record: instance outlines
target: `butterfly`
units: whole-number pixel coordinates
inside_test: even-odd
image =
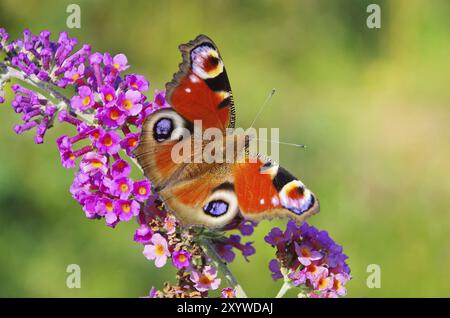
[[[282,167],[270,160],[248,151],[249,139],[244,136],[227,134],[228,128],[235,128],[235,109],[230,85],[224,63],[214,42],[205,35],[199,35],[193,40],[179,46],[182,56],[182,61],[172,80],[166,84],[166,100],[171,107],[159,109],[148,116],[143,124],[139,143],[133,153],[145,175],[152,183],[153,191],[157,193],[168,209],[176,215],[183,225],[202,225],[212,228],[222,228],[238,216],[256,221],[266,218],[285,217],[294,219],[300,222],[319,211],[319,203],[315,195],[299,180]],[[192,146],[195,137],[201,137],[201,133],[212,128],[218,130],[224,137],[219,146],[225,151],[231,150],[234,159],[221,162],[210,162],[190,160],[199,153],[195,150],[187,151],[182,160],[173,160],[174,149],[180,145]],[[236,147],[227,143],[230,139],[241,142]]]

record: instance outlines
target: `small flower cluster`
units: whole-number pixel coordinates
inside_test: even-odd
[[[150,85],[142,75],[124,75],[120,73],[129,67],[126,55],[120,54],[113,57],[108,53],[91,53],[90,45],[84,45],[77,51],[73,52],[78,42],[62,31],[56,43],[50,40],[51,32],[43,31],[38,35],[33,35],[29,30],[25,30],[22,38],[6,43],[9,37],[5,29],[0,29],[0,45],[7,55],[6,59],[12,67],[22,72],[25,78],[37,82],[46,82],[64,88],[71,87],[76,93],[70,100],[70,104],[59,108],[37,93],[18,84],[12,86],[15,96],[12,105],[16,112],[21,113],[24,123],[15,127],[15,131],[19,134],[36,127],[35,143],[42,143],[47,129],[52,125],[55,118],[62,123],[68,123],[76,128],[77,134],[73,136],[61,136],[57,140],[62,165],[67,168],[78,168],[71,189],[72,196],[82,205],[87,218],[105,218],[107,225],[114,227],[120,221],[127,221],[138,214],[142,204],[150,194],[150,184],[147,180],[133,181],[129,176],[132,168],[127,161],[121,158],[121,149],[129,156],[138,143],[140,129],[145,117],[160,107],[167,107],[163,92],[157,92],[154,101],[149,102],[144,94]],[[80,116],[91,120],[81,120]]]
[[[285,232],[276,227],[272,229],[269,234],[265,237],[265,241],[277,249],[276,255],[277,259],[270,260],[269,268],[272,273],[272,279],[277,280],[283,277],[295,286],[301,286],[307,288],[307,297],[333,298],[346,295],[345,283],[351,278],[350,274],[350,270],[346,262],[347,257],[342,251],[342,247],[337,244],[331,239],[326,231],[320,231],[304,222],[299,228],[293,221],[289,221]]]
[[[16,113],[21,113],[22,115],[23,124],[17,125],[13,128],[17,134],[21,134],[36,127],[35,142],[38,144],[43,143],[45,133],[52,124],[57,111],[57,107],[51,104],[47,99],[33,91],[26,88],[18,84],[15,84],[11,87],[15,95],[15,96],[12,102],[12,106]]]
[[[159,291],[153,287],[148,297],[206,297],[209,291],[218,289],[221,283],[221,279],[217,277],[217,269],[210,265],[210,261],[204,253],[200,245],[195,239],[198,236],[193,229],[189,231],[180,231],[179,223],[175,217],[165,211],[161,202],[156,196],[151,196],[147,201],[145,207],[138,218],[140,226],[136,231],[134,238],[135,241],[144,245],[143,253],[146,258],[154,262],[156,267],[163,267],[170,258],[172,264],[178,271],[176,285],[166,284],[163,290]],[[228,288],[222,291],[222,297],[234,297],[234,290]]]

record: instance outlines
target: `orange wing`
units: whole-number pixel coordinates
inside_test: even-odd
[[[239,207],[243,216],[250,219],[257,220],[264,218],[283,217],[287,217],[302,221],[319,211],[319,204],[315,195],[300,181],[283,168],[271,162],[259,159],[256,163],[249,162],[237,163],[234,167],[234,189],[237,196]]]
[[[224,130],[228,127],[234,127],[234,107],[231,89],[226,71],[221,57],[214,43],[209,38],[204,35],[199,35],[197,38],[186,44],[182,44],[179,48],[182,53],[183,61],[180,65],[180,69],[178,73],[174,74],[173,80],[166,84],[166,97],[168,102],[179,114],[192,123],[196,120],[201,120],[203,129],[214,127]]]

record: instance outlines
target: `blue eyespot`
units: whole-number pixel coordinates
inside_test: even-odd
[[[173,123],[171,119],[167,118],[160,118],[155,124],[153,129],[153,133],[154,137],[157,142],[161,142],[166,140],[169,139],[173,130]]]
[[[228,209],[229,205],[225,202],[221,200],[213,200],[215,201],[211,201],[204,206],[203,208],[204,212],[213,216],[217,217],[222,215],[226,213]]]

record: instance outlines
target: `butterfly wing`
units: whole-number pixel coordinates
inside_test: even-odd
[[[179,48],[182,53],[183,60],[179,67],[179,71],[175,73],[172,81],[166,84],[166,98],[169,104],[183,117],[193,124],[195,120],[201,120],[203,129],[214,127],[224,130],[228,127],[234,127],[234,118],[235,114],[232,94],[226,70],[222,59],[216,46],[211,39],[204,35],[200,35],[193,40],[186,44],[179,45]]]
[[[273,218],[286,217],[301,222],[319,211],[319,203],[315,195],[299,180],[283,168],[271,162],[260,159],[256,162],[250,162],[213,165],[191,180],[187,178],[163,189],[160,193],[170,211],[174,211],[184,225],[204,225],[209,227],[218,228],[225,226],[239,213],[244,217],[255,221],[259,221],[266,218]],[[196,169],[194,164],[188,164],[184,169],[184,175],[190,175],[189,170]]]
[[[319,212],[319,203],[316,197],[304,184],[285,169],[270,161],[259,158],[256,162],[235,163],[233,171],[234,177],[234,188],[238,201],[241,214],[245,217],[257,221],[265,218],[282,217],[286,217],[294,219],[300,222],[314,214]]]

